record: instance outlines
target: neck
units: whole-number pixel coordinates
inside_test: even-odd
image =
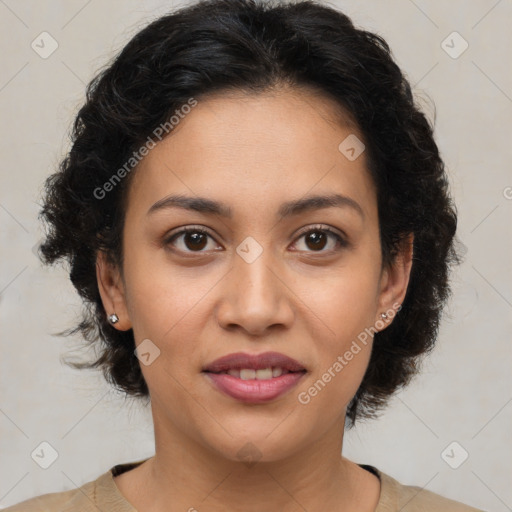
[[[159,423],[155,421],[155,435],[156,455],[135,469],[117,477],[116,482],[121,491],[139,512],[182,511],[208,510],[212,512],[226,511],[226,503],[232,512],[257,512],[264,510],[271,512],[287,512],[324,510],[328,508],[362,512],[374,512],[378,501],[380,486],[376,477],[341,455],[343,436],[343,424],[337,424],[314,443],[294,449],[293,453],[275,460],[269,460],[254,447],[246,451],[250,456],[241,461],[239,457],[234,460],[222,456],[176,430],[170,432],[159,427]]]

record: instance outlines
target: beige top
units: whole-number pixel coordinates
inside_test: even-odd
[[[29,499],[2,510],[5,512],[138,512],[121,493],[114,481],[113,477],[134,468],[148,459],[138,461],[116,465],[95,480],[86,483],[79,488],[66,491],[50,493]],[[485,512],[480,510],[446,498],[415,486],[404,486],[391,477],[372,466],[359,464],[365,469],[377,475],[381,482],[381,493],[375,512]]]

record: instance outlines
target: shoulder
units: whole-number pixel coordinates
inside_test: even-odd
[[[108,510],[114,512],[123,512],[126,510],[132,510],[129,505],[119,493],[113,482],[112,468],[94,480],[89,481],[79,487],[69,490],[44,494],[26,500],[2,510],[2,512],[73,512],[79,511],[82,512],[98,512],[98,510]]]
[[[2,510],[2,512],[92,512],[104,511],[115,512],[137,512],[121,493],[114,481],[114,477],[140,465],[149,458],[145,458],[136,461],[121,463],[114,466],[94,480],[89,481],[81,486],[74,489],[59,492],[49,493],[34,497]]]
[[[376,512],[429,512],[434,510],[437,512],[486,512],[482,510],[472,507],[468,505],[448,498],[422,488],[418,486],[403,485],[391,476],[375,468],[381,480],[381,495]]]
[[[91,481],[78,488],[66,491],[49,493],[34,497],[2,510],[2,512],[62,512],[75,509],[87,512],[96,510],[94,503],[94,493],[95,481]]]

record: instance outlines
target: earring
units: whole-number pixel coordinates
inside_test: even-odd
[[[382,319],[386,320],[388,317],[389,316],[385,313],[381,313],[381,315]]]
[[[108,318],[111,324],[114,324],[118,322],[119,320],[119,318],[115,313],[111,315]]]

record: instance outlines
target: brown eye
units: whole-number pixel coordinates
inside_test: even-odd
[[[204,249],[207,243],[207,237],[204,233],[190,232],[184,235],[184,242],[186,246],[192,250],[199,250]]]
[[[303,238],[306,252],[330,252],[338,248],[347,246],[348,244],[345,239],[335,232],[330,229],[321,227],[316,227],[305,232],[300,235],[299,240]],[[330,240],[332,242],[328,248]],[[327,247],[327,250],[323,250]],[[299,248],[298,250],[304,250]]]
[[[165,245],[172,245],[182,252],[204,252],[203,250],[207,247],[209,239],[213,239],[209,233],[203,229],[194,227],[192,228],[187,228],[174,234],[165,241]]]
[[[306,236],[305,241],[307,246],[313,250],[319,250],[323,249],[328,241],[328,237],[325,233],[318,231],[309,232]]]

